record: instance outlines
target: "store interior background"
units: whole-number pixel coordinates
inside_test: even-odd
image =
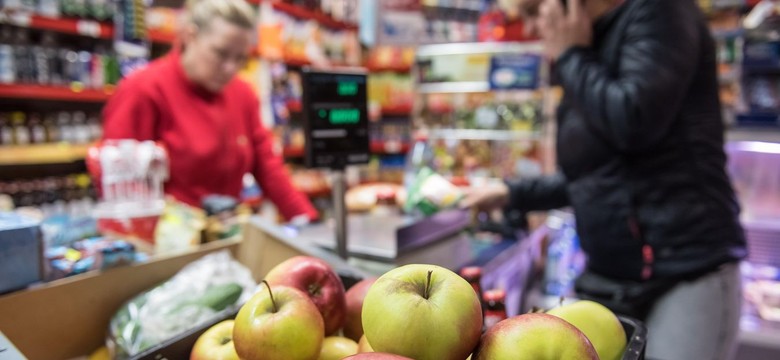
[[[332,213],[330,173],[304,167],[304,132],[301,108],[301,68],[308,66],[320,68],[364,67],[368,73],[369,108],[372,161],[367,165],[347,169],[347,181],[354,190],[380,184],[400,186],[408,169],[407,155],[419,147],[418,136],[423,129],[438,171],[455,183],[475,183],[478,179],[528,176],[551,171],[555,168],[553,151],[554,121],[549,119],[561,90],[546,87],[548,73],[541,69],[538,89],[496,90],[489,81],[491,55],[535,51],[533,39],[523,38],[521,21],[510,18],[491,0],[314,0],[276,1],[248,0],[258,12],[257,45],[240,76],[251,84],[260,96],[262,121],[274,132],[277,152],[283,156],[297,188],[308,195],[327,220]],[[99,196],[84,162],[90,148],[101,138],[101,109],[126,69],[116,54],[117,30],[109,0],[0,0],[0,212],[29,207],[58,227],[89,233],[91,215]],[[698,0],[708,19],[718,47],[718,68],[729,159],[729,170],[741,200],[751,255],[743,264],[745,302],[739,359],[780,358],[780,179],[780,12],[764,18],[754,9],[772,2],[753,0]],[[133,20],[142,30],[148,60],[160,57],[175,47],[176,23],[183,0],[154,0]],[[553,229],[544,249],[548,256],[554,251],[557,238],[565,238],[572,219],[567,213],[555,213],[547,220],[544,214],[533,216],[531,230],[543,225]],[[243,200],[270,222],[279,221],[273,206],[262,200],[262,192],[248,175]],[[381,214],[375,203],[361,204],[360,194],[353,192],[353,210]],[[60,66],[58,77],[39,70],[48,66]],[[39,64],[46,55],[61,59],[60,64]],[[0,298],[20,289],[0,287]],[[62,282],[65,273],[39,280]],[[562,250],[569,259],[577,257],[570,246]],[[557,290],[542,289],[554,296]],[[0,253],[7,250],[0,241]]]

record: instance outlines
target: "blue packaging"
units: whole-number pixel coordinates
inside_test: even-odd
[[[0,293],[21,289],[42,280],[41,260],[42,256],[42,246],[39,222],[31,218],[14,213],[0,212]]]

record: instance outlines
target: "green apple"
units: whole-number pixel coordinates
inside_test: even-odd
[[[457,274],[447,269],[433,265],[414,264],[393,269],[382,276],[371,286],[363,302],[362,323],[366,338],[375,351],[396,354],[419,360],[463,360],[470,354],[479,341],[482,327],[482,314],[479,299],[470,284]]]
[[[345,337],[333,336],[331,337],[326,337],[323,342],[321,351],[318,360],[340,360],[344,358],[358,353],[358,344],[354,341]]]
[[[358,353],[361,353],[374,352],[374,351],[370,344],[369,344],[365,334],[360,338],[360,339],[358,343]]]
[[[596,350],[601,360],[617,360],[621,359],[625,351],[627,341],[625,331],[617,316],[606,307],[596,302],[586,300],[582,300],[555,308],[546,313],[556,316],[572,324],[585,334],[591,342]]]
[[[253,296],[239,311],[236,317],[233,335],[236,351],[242,360],[316,360],[319,355],[324,336],[324,322],[316,306],[306,293],[292,287],[280,286],[271,287],[264,281],[264,289]]]
[[[540,313],[526,314],[503,320],[494,326],[483,336],[480,344],[472,357],[476,360],[599,360],[597,353],[586,336],[575,327],[562,319],[551,315]]]
[[[190,360],[239,360],[232,340],[233,336],[234,320],[225,320],[211,327],[202,334],[197,340],[191,352]]]
[[[402,356],[393,354],[385,353],[377,353],[360,353],[346,358],[343,360],[414,360],[407,357]]]

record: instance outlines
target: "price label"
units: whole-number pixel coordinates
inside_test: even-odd
[[[76,25],[76,30],[78,34],[98,38],[101,34],[101,28],[99,23],[95,21],[87,20],[79,20]]]

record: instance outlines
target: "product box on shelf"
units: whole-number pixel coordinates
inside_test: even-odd
[[[42,251],[41,234],[39,222],[31,218],[14,213],[0,213],[0,294],[25,287],[38,281],[42,280]]]

